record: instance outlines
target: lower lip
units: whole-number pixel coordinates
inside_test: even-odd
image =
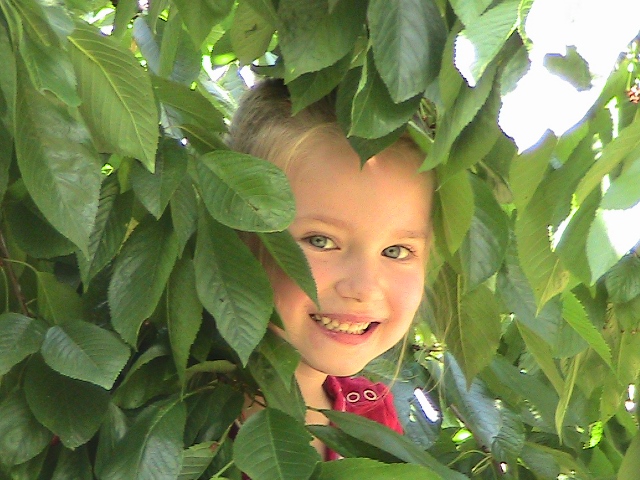
[[[367,341],[380,324],[376,323],[372,323],[366,332],[358,335],[356,334],[351,334],[343,332],[333,331],[327,329],[316,321],[312,319],[311,320],[322,333],[334,341],[347,345],[359,345]]]

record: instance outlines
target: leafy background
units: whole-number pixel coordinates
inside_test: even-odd
[[[89,0],[0,0],[0,266],[0,479],[157,479],[240,478],[242,470],[255,479],[494,479],[635,479],[639,470],[640,446],[635,392],[640,368],[640,269],[637,204],[640,199],[640,134],[637,27],[614,54],[604,78],[575,44],[538,58],[529,16],[546,0],[352,0],[153,0],[149,2]],[[296,112],[337,87],[339,120],[363,160],[390,144],[406,129],[425,151],[424,169],[436,169],[439,181],[435,217],[436,241],[425,300],[398,374],[396,354],[377,359],[364,373],[391,382],[407,435],[401,436],[363,418],[327,411],[332,426],[304,426],[304,405],[293,376],[299,354],[265,328],[275,317],[267,276],[235,231],[255,231],[288,274],[312,297],[316,294],[306,261],[286,231],[295,209],[285,176],[265,161],[228,151],[223,137],[239,96],[254,74],[284,77]],[[568,128],[551,130],[528,144],[519,143],[502,117],[515,90],[542,103],[554,90],[535,90],[523,81],[538,67],[573,91],[589,93],[591,101]],[[308,442],[314,434],[346,459],[324,464]],[[247,395],[268,406],[235,430]],[[522,126],[534,126],[527,110],[517,111]]]

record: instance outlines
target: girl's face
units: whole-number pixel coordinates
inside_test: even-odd
[[[271,260],[266,266],[274,291],[276,307],[285,327],[285,332],[274,326],[274,330],[289,341],[301,354],[303,364],[318,372],[339,376],[356,374],[370,361],[396,344],[408,330],[422,297],[425,267],[429,249],[432,176],[416,172],[420,160],[407,148],[397,147],[388,149],[372,158],[361,169],[359,158],[345,139],[325,138],[313,141],[306,152],[292,162],[287,173],[296,202],[296,217],[289,229],[307,257],[318,288],[319,307],[285,274]]]

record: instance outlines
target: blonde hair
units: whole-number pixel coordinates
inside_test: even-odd
[[[292,116],[292,104],[289,91],[281,79],[263,79],[244,94],[231,122],[227,143],[232,150],[252,155],[271,162],[286,172],[291,160],[305,148],[308,139],[323,135],[329,138],[346,138],[336,116],[336,91],[331,93]],[[422,156],[422,152],[409,135],[405,133],[389,148],[406,147],[418,156]]]
[[[242,98],[239,107],[233,117],[229,131],[228,145],[231,149],[267,160],[284,170],[306,140],[316,133],[327,133],[331,135],[342,135],[335,111],[335,94],[331,94],[292,116],[292,106],[288,89],[280,79],[265,79],[246,92]]]

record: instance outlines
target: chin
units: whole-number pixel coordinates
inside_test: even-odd
[[[357,374],[367,365],[365,364],[359,365],[353,366],[354,365],[346,366],[336,366],[333,368],[328,368],[322,369],[320,370],[329,375],[339,377],[348,377],[353,376]]]

